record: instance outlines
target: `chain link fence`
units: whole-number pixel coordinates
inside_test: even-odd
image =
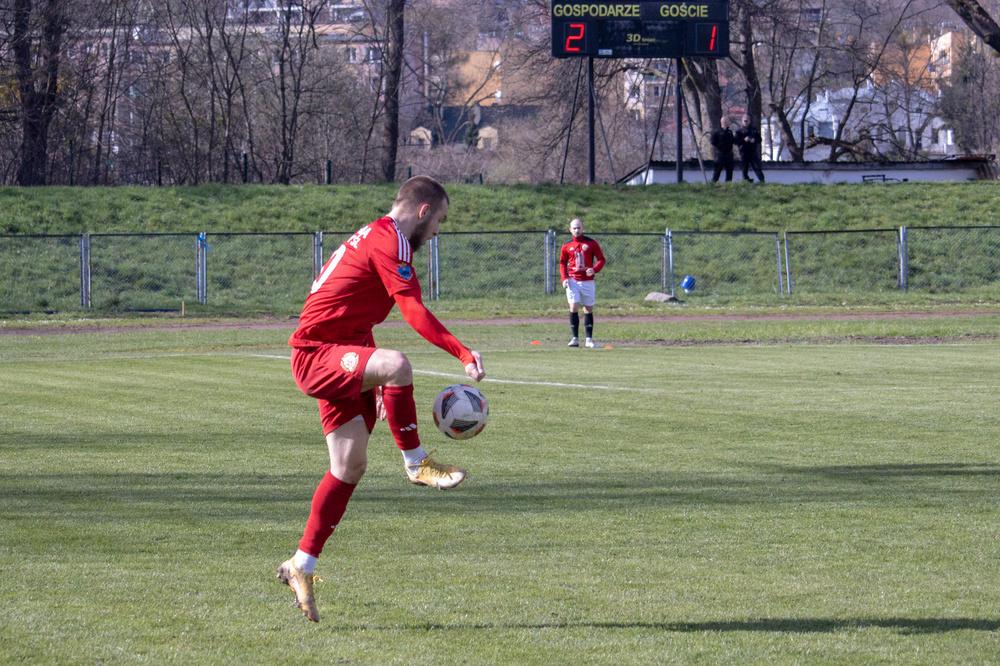
[[[196,236],[192,234],[94,234],[84,237],[81,245],[85,254],[89,252],[89,263],[86,254],[81,259],[85,281],[89,272],[89,282],[79,299],[84,305],[103,310],[126,310],[137,311],[178,309],[181,303],[193,304],[197,302],[196,276]]]
[[[722,296],[737,296],[768,293],[782,294],[784,280],[781,268],[781,253],[780,240],[777,233],[754,232],[706,232],[674,231],[670,233],[673,258],[673,269],[666,291],[674,293],[679,276],[690,275],[695,276],[698,292]]]
[[[431,285],[431,298],[514,298],[543,293],[546,281],[546,247],[548,232],[542,231],[510,232],[494,231],[490,232],[457,232],[440,234],[432,241],[428,271],[429,279],[422,281]]]
[[[981,289],[997,284],[1000,274],[1000,226],[984,227],[921,227],[907,228],[902,232],[907,251],[906,285],[909,289],[942,292]]]
[[[608,260],[599,285],[600,297],[640,300],[650,291],[674,292],[684,274],[694,276],[701,296],[740,297],[799,294],[835,294],[906,289],[933,292],[988,290],[1000,287],[1000,226],[934,227],[811,232],[706,232],[671,230],[660,233],[603,234],[597,237]],[[0,312],[14,313],[83,310],[122,311],[176,310],[195,304],[228,311],[296,312],[302,305],[312,280],[328,257],[354,231],[329,231],[312,233],[240,233],[32,235],[0,235]],[[558,265],[559,249],[569,236],[541,231],[443,233],[431,241],[415,262],[427,299],[522,299],[561,295]]]
[[[81,308],[81,256],[82,236],[34,235],[0,236],[0,308],[7,311],[21,312],[42,311],[65,311]]]
[[[645,233],[611,234],[595,237],[601,247],[606,259],[606,264],[600,275],[598,287],[599,298],[614,298],[643,297],[651,291],[665,291],[669,276],[668,258],[665,234]],[[564,238],[553,239],[560,244],[553,256],[553,271],[560,286],[558,266],[559,253],[562,243],[569,240],[568,236]]]
[[[785,232],[785,250],[786,293],[835,293],[866,292],[899,288],[900,264],[899,232],[895,230],[853,230],[845,231]]]

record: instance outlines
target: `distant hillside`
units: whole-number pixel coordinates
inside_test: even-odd
[[[960,184],[822,185],[783,186],[703,185],[631,187],[449,185],[452,209],[443,231],[500,230],[564,228],[571,217],[581,215],[592,233],[615,231],[661,231],[665,228],[709,230],[788,230],[878,228],[910,226],[1000,224],[1000,183],[981,182]],[[205,186],[180,188],[0,188],[0,233],[40,233],[210,231],[289,231],[350,230],[388,211],[396,187],[391,185],[337,186]]]

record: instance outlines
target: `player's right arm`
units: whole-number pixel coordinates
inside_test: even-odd
[[[384,226],[378,233],[377,240],[370,248],[370,260],[388,294],[393,298],[406,322],[419,334],[428,341],[446,351],[461,361],[468,376],[477,381],[485,375],[480,355],[461,344],[433,314],[423,304],[418,278],[412,264],[412,251],[408,240],[396,229],[391,230]]]
[[[568,281],[569,277],[568,270],[568,263],[570,256],[566,245],[564,244],[561,249],[560,254],[559,265],[560,277],[564,288],[568,286]]]
[[[402,292],[394,295],[395,300],[405,321],[420,335],[429,342],[439,347],[460,360],[464,367],[467,376],[476,381],[481,380],[485,375],[481,355],[477,352],[468,349],[426,308],[419,295],[412,292]]]

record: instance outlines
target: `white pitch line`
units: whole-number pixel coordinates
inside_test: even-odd
[[[647,393],[662,393],[662,390],[645,388],[613,386],[596,384],[587,384],[556,382],[535,380],[517,380],[492,378],[486,377],[483,382],[490,383],[535,386],[542,386],[560,388],[589,389],[594,390]],[[469,379],[465,375],[414,369],[414,374],[429,376],[434,376],[464,380]]]
[[[541,386],[559,388],[588,389],[593,390],[630,392],[651,393],[662,393],[663,391],[656,389],[589,384],[569,383],[533,380],[501,379],[486,377],[483,382],[502,384],[534,386]],[[441,377],[460,380],[468,380],[468,376],[436,371],[414,369],[413,373],[419,375]],[[248,356],[289,361],[289,357],[285,356],[268,354],[247,354]]]

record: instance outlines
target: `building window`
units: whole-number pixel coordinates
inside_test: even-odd
[[[822,18],[822,9],[818,8],[806,8],[802,10],[803,19],[807,22],[818,24]]]

